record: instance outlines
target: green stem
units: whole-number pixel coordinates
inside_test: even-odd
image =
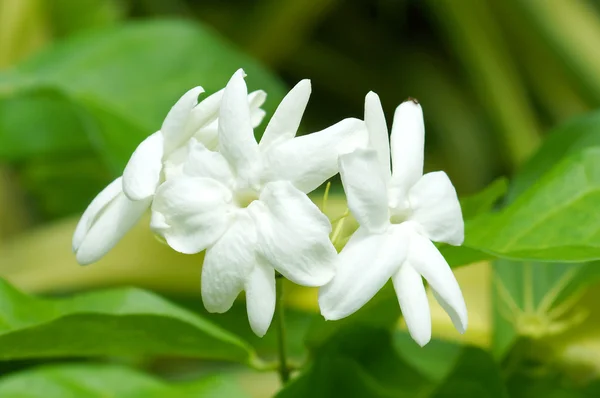
[[[283,284],[284,280],[282,275],[278,274],[276,276],[276,286],[277,296],[276,305],[278,340],[279,366],[279,372],[281,381],[284,385],[289,381],[290,375],[289,367],[287,363],[286,344],[285,326],[283,298],[284,289],[283,288]]]

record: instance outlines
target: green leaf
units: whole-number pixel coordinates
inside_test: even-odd
[[[420,347],[405,333],[364,325],[352,324],[342,328],[328,338],[314,354],[314,360],[306,370],[282,390],[277,396],[286,398],[305,397],[373,397],[380,398],[403,397],[448,397],[452,396],[483,397],[505,397],[506,393],[498,367],[491,356],[479,348],[469,347],[435,340],[424,347]]]
[[[315,360],[307,370],[284,388],[277,396],[281,398],[310,397],[316,398],[343,397],[373,397],[377,398],[410,397],[421,391],[429,385],[429,381],[405,362],[394,350],[391,330],[352,325],[344,328],[331,336],[316,354]]]
[[[20,183],[24,186],[41,218],[55,218],[83,211],[93,197],[111,181],[111,175],[93,149],[90,143],[86,123],[79,107],[58,90],[51,88],[40,88],[20,92],[13,96],[0,100],[0,158],[15,163]]]
[[[507,260],[500,260],[494,265],[493,284],[493,313],[494,319],[493,352],[498,357],[504,356],[509,348],[516,342],[518,337],[537,339],[559,335],[584,320],[584,313],[577,311],[574,305],[588,286],[600,279],[600,268],[598,263],[571,264],[567,263],[539,263],[533,262],[519,263]]]
[[[532,158],[530,158],[511,182],[509,192],[506,201],[511,202],[523,192],[531,186],[545,174],[551,170],[556,164],[568,156],[578,153],[587,148],[600,146],[600,112],[596,112],[571,120],[550,131],[547,137],[540,148]]]
[[[279,340],[278,331],[274,324],[263,337],[259,337],[251,330],[248,320],[246,302],[238,299],[226,313],[220,314],[207,312],[202,303],[197,297],[183,297],[179,296],[173,296],[174,302],[199,314],[204,318],[240,337],[255,349],[260,357],[276,360],[278,356],[278,346]],[[308,354],[304,338],[314,319],[323,317],[315,312],[308,312],[288,307],[285,311],[286,339],[286,351],[288,358],[298,363],[304,362]],[[283,290],[288,292],[287,287]]]
[[[477,251],[485,252],[491,257],[495,256],[515,259],[549,261],[590,261],[600,258],[600,233],[595,229],[599,223],[593,219],[598,213],[593,209],[599,195],[598,157],[600,142],[600,113],[594,113],[566,123],[553,131],[537,153],[531,158],[511,183],[507,199],[509,205],[496,214],[479,217],[466,223],[466,241],[464,246],[476,252],[467,253],[460,249],[441,247],[453,265],[478,257]]]
[[[475,249],[464,246],[453,246],[445,244],[440,244],[438,248],[451,268],[455,268],[471,264],[478,262],[490,260],[496,258],[494,255]]]
[[[411,366],[432,381],[439,383],[446,379],[456,364],[463,350],[463,346],[452,342],[436,339],[432,339],[424,348],[417,345],[407,332],[395,332],[393,338],[394,348],[405,361]]]
[[[12,161],[20,161],[30,157],[56,153],[64,155],[91,147],[89,141],[84,132],[84,127],[77,111],[69,99],[58,90],[50,88],[39,88],[21,92],[16,95],[0,100],[0,158]]]
[[[29,158],[25,163],[17,167],[21,184],[28,193],[39,214],[46,219],[51,219],[83,212],[91,199],[106,186],[106,181],[110,180],[110,175],[102,165],[102,161],[89,149],[70,156],[63,156],[55,155]]]
[[[498,213],[485,214],[504,193],[503,180],[499,180],[475,196],[461,201],[466,222],[465,244],[460,248],[440,244],[440,250],[452,267],[497,257],[515,259],[549,261],[592,261],[600,258],[600,219],[594,205],[600,197],[600,163],[598,159],[600,142],[600,113],[593,114],[576,119],[554,130],[543,145],[511,183],[507,200],[510,204]]]
[[[264,89],[270,95],[265,110],[272,110],[283,93],[281,82],[251,59],[240,52],[209,29],[188,21],[175,20],[134,23],[115,28],[91,32],[64,41],[0,76],[0,92],[4,95],[35,89],[50,88],[58,92],[77,106],[77,112],[83,127],[70,125],[61,135],[90,136],[92,143],[109,163],[115,175],[120,172],[134,149],[144,138],[159,129],[168,110],[185,91],[197,85],[202,85],[208,93],[221,89],[236,69],[243,67],[248,75],[247,79],[250,89]],[[25,135],[22,139],[39,140],[39,133]],[[19,127],[11,122],[11,133]],[[32,114],[34,108],[28,108],[25,114]],[[55,136],[43,139],[59,141]]]
[[[475,233],[488,229],[496,241],[508,238],[513,230],[515,245],[525,245],[527,241],[545,242],[541,250],[531,257],[543,260],[578,260],[593,259],[597,254],[597,236],[589,244],[581,234],[590,234],[595,225],[593,203],[598,187],[594,177],[598,162],[596,157],[600,143],[600,113],[593,113],[565,123],[552,131],[539,150],[526,164],[512,181],[507,198],[507,209],[474,227]],[[591,283],[599,279],[600,270],[596,264],[585,263],[581,264],[528,262],[524,263],[502,260],[494,265],[493,315],[494,319],[493,350],[496,356],[504,356],[520,336],[535,339],[559,333],[572,325],[581,314],[569,310],[573,293],[576,297]],[[565,309],[564,318],[558,317],[557,307]],[[517,231],[518,223],[523,223],[521,231]]]
[[[133,398],[184,398],[206,396],[212,396],[222,398],[240,398],[246,396],[233,380],[223,377],[207,377],[199,381],[191,383],[169,384],[144,374],[122,366],[113,365],[70,364],[48,366],[13,374],[0,379],[0,396],[15,398],[89,398],[106,397]]]
[[[391,283],[390,281],[371,300],[355,313],[341,320],[333,322],[325,320],[323,317],[319,316],[314,319],[306,335],[306,344],[313,350],[317,350],[335,335],[346,328],[352,328],[360,326],[384,328],[390,330],[394,329],[401,314],[396,294]]]
[[[78,295],[68,298],[50,300],[37,298],[25,295],[4,282],[0,283],[0,359],[6,360],[30,358],[59,357],[158,355],[173,355],[250,363],[256,360],[254,352],[249,345],[235,336],[195,314],[176,306],[154,294],[134,288],[108,290]]]
[[[431,396],[433,398],[452,398],[456,397],[467,398],[481,398],[485,397],[494,398],[509,398],[506,389],[501,377],[499,366],[496,364],[488,353],[479,348],[471,347],[465,347],[462,352],[456,365],[450,374]]]
[[[424,347],[419,347],[415,344],[407,333],[396,333],[394,337],[394,346],[404,360],[435,383],[436,387],[421,396],[437,397],[506,397],[506,388],[501,378],[499,367],[490,354],[477,347],[464,346],[451,342],[433,339]]]
[[[42,3],[46,13],[49,17],[51,21],[52,29],[54,35],[59,36],[67,35],[77,31],[93,29],[111,25],[124,17],[126,5],[127,1],[119,0],[80,0],[76,1],[68,0],[54,0],[50,3],[46,2]]]
[[[576,375],[567,376],[564,372],[564,369],[552,369],[542,372],[522,371],[512,376],[508,381],[511,398],[534,398],[538,397],[551,398],[594,398],[600,396],[600,381],[594,373],[582,372],[581,367],[575,370]],[[590,380],[589,377],[596,377],[596,380]]]
[[[487,213],[493,210],[494,205],[507,193],[508,187],[508,179],[504,177],[497,179],[481,191],[474,195],[461,199],[460,201],[463,217],[466,220],[470,220]]]
[[[493,254],[500,257],[527,260],[578,262],[600,259],[600,214],[597,210],[597,206],[600,201],[600,148],[589,148],[564,159],[554,167],[512,203],[501,211],[489,217],[479,218],[467,226],[465,246]]]

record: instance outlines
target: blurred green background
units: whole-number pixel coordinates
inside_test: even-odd
[[[200,312],[199,281],[201,257],[177,255],[155,241],[144,225],[134,230],[101,262],[85,269],[77,266],[70,250],[70,238],[79,215],[106,184],[119,175],[130,154],[143,138],[157,130],[168,109],[185,90],[200,84],[210,92],[220,89],[239,66],[246,68],[250,89],[264,88],[270,96],[265,107],[270,113],[289,87],[305,77],[312,80],[313,91],[301,132],[318,131],[345,117],[362,117],[364,96],[369,90],[379,93],[390,125],[394,108],[408,96],[419,98],[424,110],[427,135],[426,169],[447,171],[462,197],[474,194],[502,175],[511,177],[538,148],[554,125],[600,108],[600,2],[589,0],[228,0],[0,0],[0,275],[25,292],[55,295],[100,287],[131,284],[152,289]],[[593,288],[576,298],[591,313],[577,329],[543,342],[554,347],[549,358],[533,358],[536,365],[520,373],[515,355],[529,351],[520,347],[503,356],[501,363],[510,396],[597,396],[590,387],[600,374],[600,332]],[[434,312],[434,335],[441,339],[469,343],[487,349],[493,344],[492,273],[490,264],[479,263],[456,270],[469,306],[470,330],[459,337],[441,313]],[[293,288],[286,298],[292,312],[291,343],[300,353],[308,315],[317,312],[314,290]],[[276,375],[234,370],[244,389],[253,396],[269,396],[277,387]],[[199,366],[175,359],[141,361],[133,364],[160,375],[180,379]],[[441,378],[450,354],[442,349],[444,360],[431,353],[420,365],[422,369],[438,369],[433,377]],[[397,344],[407,357],[425,357],[399,335]],[[236,316],[245,322],[242,311],[213,319],[235,330]],[[33,362],[0,364],[6,375],[38,363]],[[272,353],[274,337],[270,333],[262,342],[251,340]],[[344,212],[343,198],[334,195],[332,213]],[[252,339],[245,324],[241,333]]]

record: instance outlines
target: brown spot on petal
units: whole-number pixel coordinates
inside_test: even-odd
[[[415,104],[419,104],[419,102],[416,98],[412,97],[408,97],[406,101],[411,101]]]

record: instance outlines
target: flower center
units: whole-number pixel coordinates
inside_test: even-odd
[[[390,208],[390,222],[393,224],[400,224],[408,220],[411,214],[411,210],[407,208],[403,209],[396,209]]]
[[[235,191],[234,196],[234,202],[238,207],[243,208],[248,207],[251,203],[259,198],[259,194],[257,191],[250,189],[239,190]]]
[[[412,214],[412,210],[410,204],[407,199],[400,201],[393,202],[389,204],[390,222],[393,224],[399,224],[404,222],[408,220]]]

